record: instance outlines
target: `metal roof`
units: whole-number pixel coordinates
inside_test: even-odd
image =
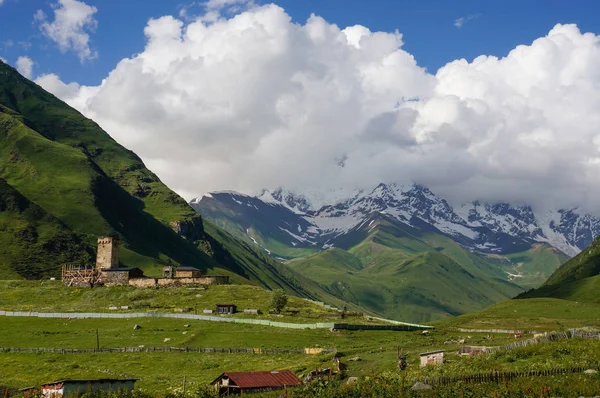
[[[181,266],[176,268],[177,271],[200,271],[200,269],[194,267],[188,266]]]
[[[102,383],[107,382],[125,382],[132,381],[134,382],[140,379],[136,378],[124,378],[120,379],[110,378],[103,378],[101,379],[64,379],[45,383],[41,383],[40,387],[41,386],[51,385],[63,383],[89,383],[98,382]],[[32,386],[30,387],[23,388],[18,391],[24,391],[36,388],[39,386]]]
[[[418,354],[421,356],[428,355],[432,354],[445,352],[445,350],[437,350],[435,351],[425,352]]]
[[[246,372],[227,372],[222,374],[210,384],[214,384],[226,376],[238,387],[242,389],[251,388],[277,387],[301,385],[303,383],[289,370],[283,370],[279,371],[268,371]]]

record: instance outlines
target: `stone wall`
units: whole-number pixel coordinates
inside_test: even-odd
[[[133,278],[129,280],[129,285],[143,288],[154,287],[174,287],[188,285],[202,285],[225,284],[229,284],[229,276],[207,276],[209,277],[191,278]]]
[[[98,243],[96,263],[96,269],[118,268],[118,250],[119,242],[117,239],[110,237],[102,237],[98,239]]]
[[[189,278],[164,278],[158,279],[159,286],[171,286],[194,285],[202,285],[225,284],[229,283],[229,276],[207,276],[209,277]]]
[[[112,286],[127,285],[130,279],[129,276],[130,274],[128,270],[120,271],[101,272],[101,279],[105,286]]]
[[[131,278],[133,279],[129,279],[129,285],[132,286],[140,288],[146,288],[158,286],[157,279],[153,278]]]

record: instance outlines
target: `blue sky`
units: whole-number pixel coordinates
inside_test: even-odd
[[[229,189],[250,193],[279,186],[300,191],[330,191],[331,187],[371,189],[381,182],[420,183],[457,204],[476,200],[532,205],[542,208],[582,206],[600,215],[598,176],[600,172],[600,57],[600,2],[596,0],[451,1],[447,0],[278,0],[279,8],[258,0],[0,0],[0,55],[44,88],[98,123],[121,144],[134,151],[164,182],[187,199],[209,191]],[[180,18],[184,19],[189,32],[183,39]],[[400,47],[396,30],[403,35],[404,46]]]
[[[418,64],[433,72],[448,62],[460,58],[470,60],[481,54],[504,56],[518,44],[527,44],[544,35],[557,23],[576,23],[583,32],[600,33],[600,2],[592,0],[572,2],[564,0],[490,1],[409,0],[405,1],[379,0],[275,0],[297,22],[304,23],[312,12],[341,27],[360,24],[374,31],[400,31],[404,36],[404,49],[415,56]],[[145,43],[143,30],[149,19],[167,15],[177,15],[182,7],[190,3],[177,0],[86,0],[87,4],[97,7],[96,19],[99,25],[91,36],[90,48],[98,51],[98,58],[81,63],[73,52],[61,53],[56,45],[43,36],[32,18],[39,8],[51,16],[53,0],[4,0],[0,8],[0,56],[13,64],[18,56],[27,56],[34,60],[34,74],[57,73],[64,81],[76,81],[82,84],[96,85],[112,70],[120,59],[142,51]],[[454,25],[458,18],[465,18],[465,23],[459,28]],[[257,3],[268,3],[262,0]]]

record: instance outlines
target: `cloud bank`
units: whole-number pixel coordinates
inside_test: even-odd
[[[42,10],[38,10],[34,16],[34,20],[39,23],[39,27],[42,33],[48,38],[57,44],[60,51],[64,53],[71,51],[75,52],[78,56],[81,62],[97,58],[98,54],[95,50],[91,49],[89,44],[90,40],[89,32],[94,32],[97,27],[97,21],[93,16],[97,11],[96,7],[88,5],[82,1],[72,0],[58,0],[57,4],[53,4],[54,12],[54,21],[49,21],[46,15]]]
[[[531,203],[537,206],[580,206],[599,213],[600,172],[600,38],[590,33],[582,34],[575,25],[557,25],[545,36],[511,51],[504,59],[483,55],[470,62],[463,59],[450,62],[432,75],[419,66],[413,56],[404,50],[401,33],[373,32],[361,25],[342,29],[313,14],[304,24],[295,24],[282,8],[272,5],[253,7],[235,16],[205,23],[201,18],[189,24],[170,16],[149,21],[145,29],[146,49],[132,58],[123,59],[97,88],[62,83],[57,75],[43,75],[37,82],[96,121],[118,141],[136,152],[171,187],[187,198],[213,190],[231,189],[249,192],[281,185],[295,190],[370,187],[380,182],[422,183],[455,202],[477,200]]]

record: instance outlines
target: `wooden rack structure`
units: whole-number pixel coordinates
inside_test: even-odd
[[[100,274],[96,268],[92,266],[78,266],[70,264],[64,264],[62,267],[62,280],[65,286],[93,286],[98,284],[101,282],[100,278]]]

